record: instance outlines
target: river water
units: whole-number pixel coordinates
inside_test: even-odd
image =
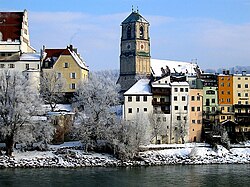
[[[40,169],[0,169],[0,187],[10,186],[25,187],[33,186],[34,187],[44,186],[49,187],[56,186],[60,187],[65,186],[72,186],[76,187],[81,186],[95,186],[134,187],[132,186],[144,187],[178,186],[182,187],[185,186],[192,187],[209,186],[214,187],[218,186],[235,187],[239,187],[250,186],[250,164],[246,165],[189,165],[162,166],[146,167],[124,168],[88,168],[66,169],[62,168]]]

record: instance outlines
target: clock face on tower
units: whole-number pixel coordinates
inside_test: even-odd
[[[144,44],[140,44],[140,50],[144,50]]]

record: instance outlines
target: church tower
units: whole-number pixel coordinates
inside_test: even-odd
[[[150,76],[150,49],[149,26],[149,22],[140,15],[139,12],[132,9],[132,13],[121,23],[122,28],[122,32],[120,48],[120,76],[118,82],[121,86],[121,92],[123,93],[129,89],[140,77]]]

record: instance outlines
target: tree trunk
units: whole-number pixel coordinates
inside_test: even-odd
[[[8,156],[12,156],[13,149],[14,145],[14,136],[12,133],[11,135],[7,135],[5,140],[6,148],[6,155]]]

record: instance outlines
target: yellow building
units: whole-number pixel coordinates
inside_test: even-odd
[[[189,126],[189,141],[192,142],[200,142],[201,138],[202,126],[202,110],[203,90],[201,89],[190,89],[190,111],[190,116],[189,121],[190,119]]]
[[[42,71],[44,72],[53,71],[57,73],[58,77],[63,77],[61,78],[65,80],[64,92],[69,95],[73,95],[71,94],[74,93],[77,88],[79,81],[87,79],[89,70],[85,63],[81,58],[79,54],[77,54],[77,49],[73,49],[73,48],[72,44],[65,49],[47,49],[43,48],[43,54]]]
[[[233,100],[235,116],[235,121],[238,125],[238,129],[237,127],[235,131],[248,132],[250,131],[250,85],[250,74],[245,74],[247,73],[243,71],[242,74],[235,74],[233,77],[234,86],[233,91],[233,96],[234,94]]]

